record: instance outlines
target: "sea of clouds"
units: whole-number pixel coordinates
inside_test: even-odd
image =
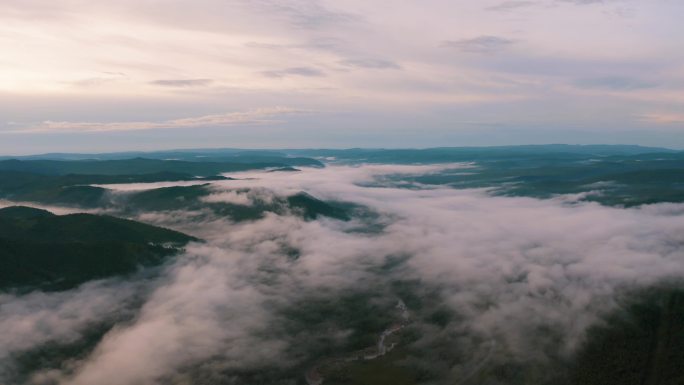
[[[213,182],[207,201],[246,205],[304,191],[322,200],[354,203],[371,213],[345,222],[327,218],[307,221],[296,215],[266,214],[262,219],[237,223],[225,218],[198,216],[190,212],[139,213],[135,219],[184,231],[207,241],[189,244],[185,252],[154,273],[88,283],[72,291],[54,293],[0,294],[0,384],[17,373],[16,355],[49,344],[68,344],[78,340],[96,325],[110,325],[106,334],[85,353],[72,357],[57,368],[37,368],[26,379],[30,384],[99,385],[214,383],[242,383],[238,373],[266,368],[291,368],[316,358],[307,355],[306,345],[320,333],[301,324],[296,332],[281,326],[288,323],[283,310],[310,296],[334,299],[349,290],[366,291],[383,298],[401,298],[401,293],[393,292],[392,282],[417,282],[418,295],[431,296],[431,305],[449,310],[450,317],[440,326],[420,322],[422,309],[412,309],[420,336],[412,342],[415,349],[423,349],[447,384],[463,378],[488,360],[545,361],[550,354],[569,355],[581,344],[586,329],[619,304],[619,297],[630,290],[684,277],[684,205],[664,203],[625,209],[562,198],[546,199],[492,196],[485,189],[459,190],[442,186],[396,185],[397,175],[419,175],[469,167],[468,163],[419,166],[382,165],[336,166],[292,172],[249,172],[229,175],[239,179]],[[437,345],[461,359],[456,362],[441,362],[430,355]],[[325,332],[342,340],[349,334],[344,325],[333,325]],[[154,183],[122,186],[127,191],[158,187]],[[299,377],[281,383],[298,383]]]

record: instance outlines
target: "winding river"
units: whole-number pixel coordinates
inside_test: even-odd
[[[372,346],[340,357],[323,359],[305,372],[304,376],[308,385],[322,385],[325,379],[321,373],[321,367],[325,365],[327,366],[340,365],[350,362],[362,360],[372,360],[383,356],[392,350],[397,344],[393,343],[388,347],[386,342],[388,337],[400,331],[408,325],[410,321],[410,315],[407,306],[400,298],[395,308],[398,310],[399,314],[397,321],[392,324],[379,335],[377,345],[373,347]],[[370,353],[369,350],[375,350]]]

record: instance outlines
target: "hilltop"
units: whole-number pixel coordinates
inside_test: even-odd
[[[0,289],[35,287],[54,290],[68,289],[90,280],[131,273],[143,266],[159,265],[168,257],[180,251],[184,245],[198,239],[178,232],[133,221],[103,215],[83,214],[55,215],[48,211],[21,206],[0,209]]]

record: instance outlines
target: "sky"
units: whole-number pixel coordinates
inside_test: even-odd
[[[0,154],[23,154],[58,151],[81,152],[211,147],[271,148],[410,147],[562,143],[640,144],[684,149],[684,3],[679,0],[422,0],[418,1],[304,0],[89,0],[3,0],[0,9]]]

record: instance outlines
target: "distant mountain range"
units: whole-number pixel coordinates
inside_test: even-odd
[[[317,163],[305,157],[314,157],[337,156],[352,157],[373,154],[406,154],[410,153],[437,154],[507,153],[523,153],[528,154],[555,153],[589,154],[606,156],[613,155],[632,155],[652,153],[675,153],[683,151],[658,147],[650,147],[635,145],[583,145],[550,144],[546,145],[489,146],[475,147],[448,147],[417,149],[354,148],[344,149],[242,149],[229,148],[209,149],[182,149],[159,151],[114,152],[110,153],[52,153],[18,156],[0,156],[0,160],[12,159],[31,160],[41,159],[48,160],[116,160],[138,158],[170,160],[253,163],[274,163],[282,162],[292,166],[304,166]]]
[[[274,160],[261,162],[233,161],[210,161],[206,160],[198,161],[152,159],[144,158],[133,158],[131,159],[99,160],[90,159],[78,160],[28,159],[12,159],[0,160],[0,171],[19,171],[48,175],[85,174],[110,175],[122,175],[164,173],[187,174],[191,176],[212,176],[226,172],[234,172],[258,169],[277,168],[283,168],[297,166],[322,167],[322,163],[314,159],[302,158],[278,158]]]
[[[552,156],[556,159],[570,160],[591,157],[630,156],[684,156],[684,152],[665,148],[649,147],[630,145],[574,145],[553,144],[545,145],[506,146],[492,147],[451,147],[420,149],[362,149],[358,148],[337,150],[325,149],[299,150],[290,150],[286,152],[293,156],[302,156],[328,159],[337,162],[396,163],[406,164],[417,163],[436,163],[487,160],[492,160],[504,158],[525,158],[538,159]]]

